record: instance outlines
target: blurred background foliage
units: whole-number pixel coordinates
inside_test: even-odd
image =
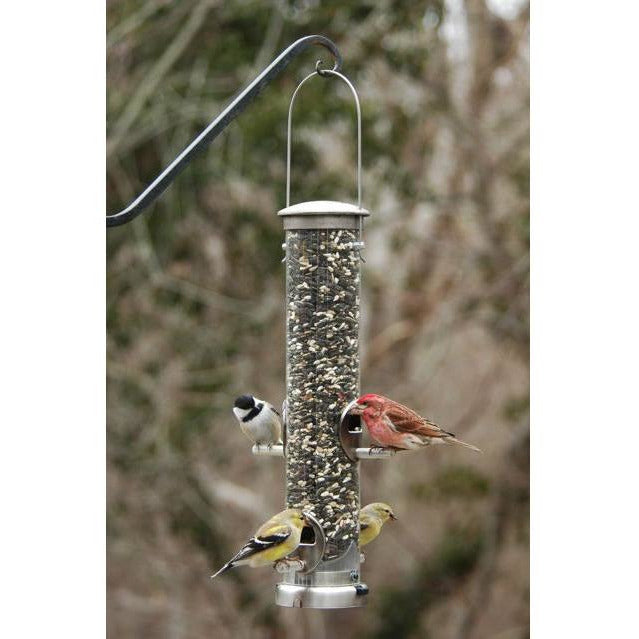
[[[300,2],[111,0],[107,1],[107,208],[112,213],[130,201],[269,61],[298,37],[319,32],[336,41],[344,57],[344,71],[359,90],[363,111],[364,205],[374,213],[367,225],[362,297],[362,388],[403,401],[484,450],[483,456],[452,448],[427,450],[395,462],[362,464],[362,501],[387,500],[400,516],[369,549],[362,573],[371,590],[367,609],[329,612],[278,609],[273,604],[275,576],[271,571],[235,571],[212,584],[207,578],[265,518],[283,507],[283,460],[254,459],[229,410],[235,395],[249,391],[278,405],[284,397],[284,284],[281,223],[275,213],[284,205],[286,115],[291,92],[319,57],[330,63],[324,49],[313,48],[296,60],[220,138],[186,170],[147,215],[107,233],[108,507],[108,636],[113,637],[358,637],[509,638],[528,637],[528,545],[529,145],[528,4],[518,0],[380,0],[348,3],[306,0]],[[300,94],[294,120],[292,202],[315,199],[355,200],[355,113],[348,93],[339,83],[315,77]]]

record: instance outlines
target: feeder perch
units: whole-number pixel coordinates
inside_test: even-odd
[[[372,447],[360,447],[362,432],[361,420],[360,416],[348,414],[350,410],[354,405],[356,400],[352,400],[343,410],[340,417],[339,428],[339,436],[341,445],[348,457],[353,461],[364,459],[387,459],[394,455],[395,451],[392,449],[370,446]]]

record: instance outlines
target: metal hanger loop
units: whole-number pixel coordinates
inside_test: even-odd
[[[287,162],[286,185],[286,207],[290,207],[290,183],[291,161],[291,145],[292,113],[296,97],[302,86],[311,78],[316,75],[324,77],[329,76],[334,76],[342,80],[350,89],[355,101],[357,117],[357,183],[358,195],[357,204],[358,208],[362,209],[361,150],[361,111],[359,99],[356,91],[353,85],[347,77],[335,70],[325,69],[319,68],[320,61],[318,61],[315,71],[306,76],[300,83],[292,94],[288,115],[287,138]]]

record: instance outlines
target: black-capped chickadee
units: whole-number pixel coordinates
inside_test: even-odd
[[[256,444],[272,445],[282,443],[282,427],[279,413],[272,405],[251,395],[241,395],[235,399],[233,412],[239,423],[242,431]]]

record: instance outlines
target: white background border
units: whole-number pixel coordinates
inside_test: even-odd
[[[92,638],[105,635],[105,196],[105,9],[103,3],[83,1],[65,2],[6,2],[0,11],[0,49],[2,89],[0,104],[0,171],[2,187],[0,226],[0,323],[0,429],[0,637]]]
[[[638,98],[638,10],[635,2],[532,1],[532,580],[532,637],[623,637],[635,632],[639,529],[637,512],[639,311]],[[94,637],[103,635],[105,626],[105,182],[105,25],[103,4],[77,1],[62,3],[6,3],[1,15],[2,97],[0,125],[2,192],[0,271],[2,280],[0,485],[2,510],[0,555],[2,597],[0,636]]]
[[[532,637],[627,637],[636,635],[639,522],[637,503],[639,435],[638,384],[639,279],[638,132],[638,14],[636,2],[557,2],[533,0],[531,66],[532,118],[531,283],[532,287],[531,428],[532,489],[531,516]]]

